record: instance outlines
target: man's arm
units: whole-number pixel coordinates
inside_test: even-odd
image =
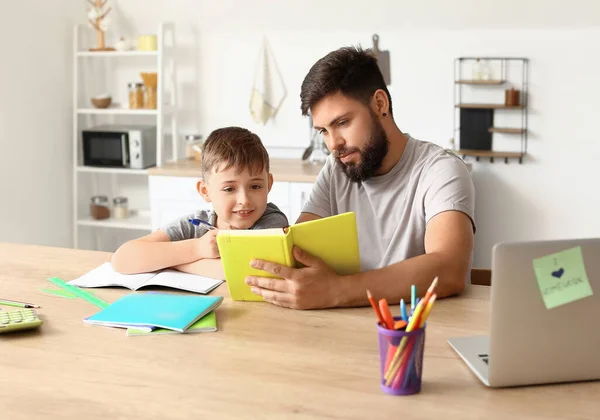
[[[368,305],[366,294],[368,288],[376,298],[386,298],[390,304],[410,297],[410,286],[415,283],[419,295],[423,295],[435,276],[439,277],[437,293],[440,298],[460,293],[464,288],[470,265],[473,246],[473,226],[469,217],[460,211],[446,211],[432,217],[426,228],[425,241],[426,254],[405,260],[380,269],[344,276],[338,275],[321,260],[295,248],[293,256],[306,267],[297,269],[265,261],[254,261],[251,266],[271,273],[284,279],[277,279],[261,277],[249,277],[245,282],[251,286],[254,293],[262,296],[266,301],[282,306],[299,309],[360,306]]]
[[[410,286],[415,283],[419,295],[423,295],[435,276],[439,277],[436,291],[439,298],[459,294],[464,290],[465,284],[471,265],[471,259],[474,241],[473,226],[470,218],[462,212],[456,211],[447,211],[434,216],[428,223],[425,236],[425,254],[399,262],[383,268],[344,277],[339,281],[340,291],[334,306],[360,306],[368,304],[365,291],[368,288],[375,297],[387,299],[389,303],[398,303],[401,298],[410,299]]]
[[[309,221],[316,220],[322,218],[321,216],[311,213],[302,212],[296,222],[296,224]]]

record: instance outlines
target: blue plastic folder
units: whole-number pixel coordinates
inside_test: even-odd
[[[86,323],[123,328],[135,326],[145,328],[158,327],[183,332],[198,320],[219,306],[223,299],[222,297],[152,293],[144,293],[140,294],[130,294],[116,301],[107,308],[84,320]]]

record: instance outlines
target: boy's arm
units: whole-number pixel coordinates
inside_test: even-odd
[[[192,262],[174,266],[173,268],[180,271],[188,273],[195,274],[220,280],[225,280],[225,275],[220,257],[215,259],[204,259]]]
[[[169,237],[163,230],[158,230],[141,238],[129,241],[122,245],[113,255],[111,261],[115,270],[124,274],[131,274],[149,272],[193,262],[206,258],[218,258],[218,251],[216,247],[216,231],[211,231],[199,238],[171,242]]]

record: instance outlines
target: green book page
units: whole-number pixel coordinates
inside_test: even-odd
[[[211,332],[217,331],[216,318],[214,311],[213,311],[208,314],[190,326],[184,333],[188,333]],[[142,336],[153,335],[176,334],[181,334],[177,331],[160,328],[154,330],[150,332],[134,328],[128,328],[127,333],[128,336]]]

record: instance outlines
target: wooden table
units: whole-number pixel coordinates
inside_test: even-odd
[[[108,253],[10,244],[0,244],[0,297],[34,302],[43,306],[39,311],[45,323],[39,331],[0,336],[0,413],[2,419],[238,419],[258,418],[398,419],[406,415],[408,419],[543,419],[598,419],[600,415],[600,382],[495,390],[485,388],[445,342],[451,336],[485,333],[489,311],[489,288],[472,285],[462,297],[442,300],[436,303],[428,324],[422,392],[416,396],[388,396],[379,389],[379,365],[374,313],[368,308],[309,311],[293,311],[262,303],[231,302],[227,297],[216,311],[219,331],[215,333],[145,337],[126,337],[124,330],[87,325],[81,319],[96,312],[97,308],[80,299],[67,299],[43,293],[40,289],[53,286],[45,279],[55,276],[70,280],[108,260]],[[95,294],[109,302],[129,292],[123,289],[100,289]],[[222,286],[215,293],[227,296],[226,287]]]

